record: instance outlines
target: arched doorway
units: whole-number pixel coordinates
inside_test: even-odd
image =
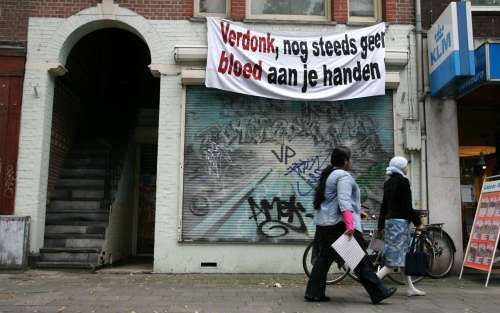
[[[40,266],[61,267],[90,267],[115,262],[136,254],[152,255],[154,243],[154,218],[156,186],[156,167],[159,91],[159,79],[152,76],[148,67],[151,63],[150,52],[145,42],[133,33],[117,28],[106,28],[93,31],[80,39],[70,50],[65,65],[69,73],[55,79],[50,155],[44,246],[41,250]]]

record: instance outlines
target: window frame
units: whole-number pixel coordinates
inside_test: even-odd
[[[351,22],[358,23],[374,23],[382,21],[382,2],[379,0],[373,0],[374,4],[374,16],[370,17],[350,16],[350,2],[353,0],[348,0],[347,2],[347,6],[348,22],[353,23]]]
[[[485,6],[477,5],[473,5],[471,2],[471,11],[474,12],[500,12],[500,4],[499,6],[483,5]]]
[[[224,13],[208,13],[200,12],[200,0],[194,0],[193,3],[193,16],[196,17],[216,16],[217,17],[228,17],[230,16],[231,8],[231,0],[225,0],[226,2],[226,12]]]
[[[324,0],[324,6],[325,14],[324,16],[304,15],[279,14],[252,14],[251,9],[251,4],[252,0],[246,0],[245,8],[246,10],[245,15],[246,19],[253,20],[267,20],[290,21],[302,21],[323,22],[327,22],[332,20],[331,8],[331,2],[333,1],[328,0]]]

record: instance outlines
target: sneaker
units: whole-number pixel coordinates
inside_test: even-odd
[[[415,288],[409,289],[411,288],[407,289],[406,294],[408,297],[415,296],[425,296],[426,294],[426,292],[419,290]]]

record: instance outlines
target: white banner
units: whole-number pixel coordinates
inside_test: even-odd
[[[381,23],[373,26],[352,31],[324,36],[305,37],[281,36],[253,31],[223,19],[207,17],[208,33],[208,54],[205,85],[209,87],[240,93],[277,99],[298,100],[338,100],[358,98],[385,94],[385,24]]]

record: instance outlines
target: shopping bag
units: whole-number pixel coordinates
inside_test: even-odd
[[[416,231],[412,238],[410,248],[405,257],[405,275],[410,276],[428,276],[429,270],[429,255],[423,251],[423,240],[417,239]]]

